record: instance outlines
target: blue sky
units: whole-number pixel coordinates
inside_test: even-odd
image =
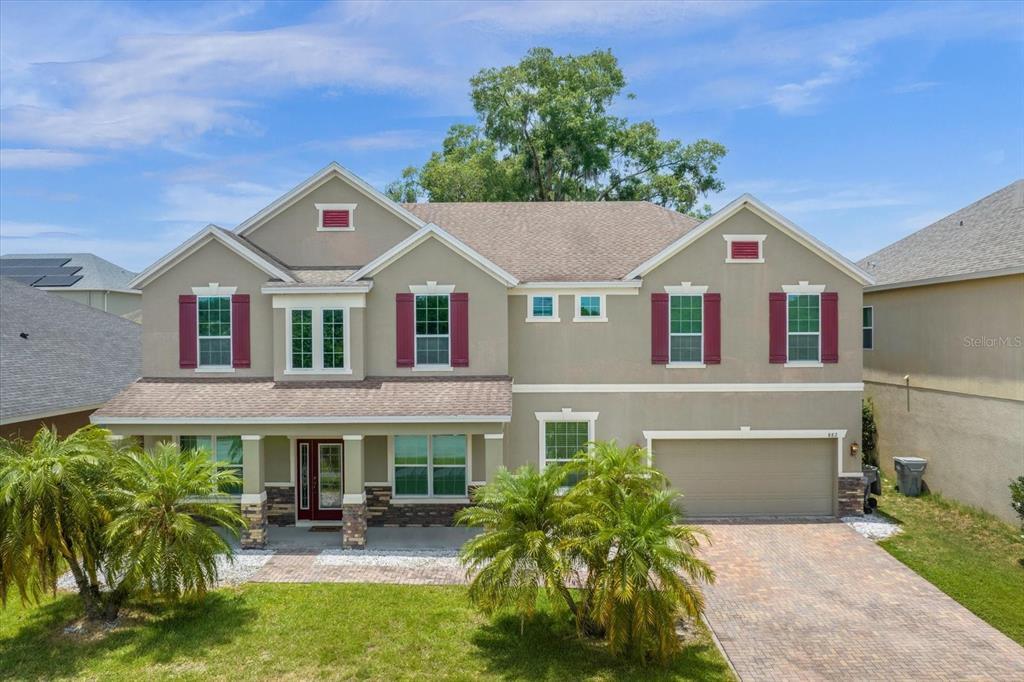
[[[748,190],[849,257],[859,258],[1024,175],[1024,3],[463,3],[26,3],[0,3],[0,252],[90,251],[139,270],[209,222],[231,227],[334,159],[381,188],[407,165],[423,163],[452,122],[472,121],[467,79],[481,68],[515,63],[531,46],[548,46],[565,54],[612,48],[637,98],[623,102],[616,112],[634,120],[653,119],[667,137],[716,139],[730,148],[720,170],[727,189],[707,200],[716,208]]]

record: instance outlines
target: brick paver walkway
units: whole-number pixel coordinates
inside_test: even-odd
[[[998,632],[878,547],[842,523],[797,523],[789,524],[708,524],[713,544],[704,553],[719,576],[715,585],[707,587],[707,618],[742,680],[1024,680],[1024,648]]]

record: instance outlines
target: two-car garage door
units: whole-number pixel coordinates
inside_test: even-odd
[[[770,516],[807,516],[832,515],[835,479],[836,439],[814,438],[781,439],[724,439],[718,440],[674,439],[652,440],[653,464],[666,474],[672,486],[684,494],[682,505],[688,517]]]

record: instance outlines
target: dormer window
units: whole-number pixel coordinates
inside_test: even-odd
[[[315,204],[318,214],[318,218],[317,231],[354,231],[354,212],[357,204],[332,204],[318,203]]]
[[[726,242],[726,263],[764,263],[763,245],[767,235],[723,235]]]

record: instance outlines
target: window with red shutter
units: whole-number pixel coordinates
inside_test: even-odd
[[[236,294],[231,296],[232,367],[237,368],[251,368],[250,341],[250,296],[246,294]]]
[[[198,362],[197,295],[179,295],[179,367],[183,369],[197,369]]]
[[[414,306],[415,296],[411,293],[396,293],[396,367],[413,367],[415,363],[415,316]]]
[[[704,345],[703,354],[704,364],[721,364],[721,295],[717,293],[704,293],[703,298],[703,341]]]
[[[469,367],[469,323],[468,318],[469,314],[468,293],[464,292],[454,292],[450,294],[451,336],[451,366],[456,367]]]
[[[669,363],[669,331],[668,327],[669,311],[669,295],[665,293],[651,293],[651,363],[663,365]]]

